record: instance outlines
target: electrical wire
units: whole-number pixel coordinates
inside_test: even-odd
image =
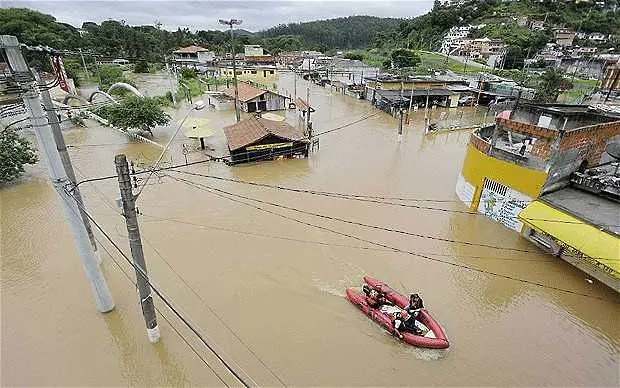
[[[154,172],[157,171],[159,165],[168,148],[172,143],[174,139],[182,127],[185,122],[190,116],[193,111],[193,107],[191,107],[180,122],[177,128],[168,142],[163,149],[154,166],[149,169],[150,173],[147,177],[135,196],[134,195],[134,199],[136,199],[140,196]]]
[[[144,221],[147,222],[153,222],[166,221],[194,227],[201,229],[208,229],[239,234],[258,237],[268,238],[301,243],[325,246],[385,252],[395,252],[390,249],[379,248],[367,246],[340,244],[336,243],[329,243],[322,241],[300,239],[296,238],[256,232],[245,231],[236,229],[198,223],[171,218],[161,217],[145,213],[141,211],[141,216],[153,219],[153,221]],[[434,252],[421,252],[422,254],[449,257],[497,260],[504,261],[535,262],[533,263],[554,263],[554,260],[544,259],[503,258],[505,257],[454,254],[450,254]]]
[[[172,323],[161,311],[160,309],[154,306],[155,309],[159,314],[168,324],[173,330],[192,351],[212,372],[216,377],[224,386],[229,387],[229,386],[222,378],[213,368],[206,360],[197,350],[180,332]],[[115,265],[129,281],[132,284],[137,288],[137,285],[131,277],[124,269],[108,249],[102,243],[99,239],[95,237],[99,247],[100,247],[106,252],[112,261]]]
[[[371,198],[369,196],[311,190],[287,187],[286,186],[274,185],[217,176],[186,171],[174,170],[177,172],[190,175],[218,180],[244,184],[253,186],[269,188],[293,192],[350,200],[388,205],[392,206],[437,211],[475,216],[481,216],[487,218],[485,214],[477,212],[440,208],[428,206],[423,206],[410,204],[389,202]],[[531,221],[543,221],[557,223],[582,225],[584,222],[576,221],[569,221],[535,218],[525,218]],[[520,203],[526,205],[532,201],[526,201],[512,200],[509,202]],[[505,216],[503,218],[519,219],[516,215],[509,217]],[[620,226],[620,225],[606,225],[599,225],[600,226]],[[410,201],[419,201],[416,199],[407,199]],[[480,202],[484,202],[482,199]]]
[[[163,167],[156,170],[151,170],[149,169],[142,171],[137,172],[132,175],[138,175],[150,173],[153,171],[157,172],[170,170],[172,169],[189,166],[200,164],[212,161],[212,158],[208,158],[208,159],[176,165],[167,167]],[[84,183],[100,181],[112,179],[116,179],[118,175],[110,175],[106,176],[85,179],[77,182],[75,186],[78,186]]]
[[[201,341],[218,359],[224,366],[244,387],[248,388],[251,387],[228,363],[205,338],[178,310],[163,294],[157,287],[153,285],[145,271],[139,266],[134,263],[114,241],[85,208],[76,199],[76,205],[83,210],[84,213],[104,236],[133,268],[145,278],[152,290],[164,303]],[[73,193],[66,188],[65,189],[66,193],[75,199]],[[245,371],[246,378],[251,379]],[[253,380],[254,385],[259,386]]]
[[[229,330],[234,337],[271,373],[283,386],[288,386],[284,382],[241,338],[237,334],[223,319],[202,297],[174,268],[159,251],[143,234],[142,239],[147,243],[160,258],[169,268],[203,304],[221,323],[225,327]],[[122,216],[109,202],[104,193],[95,186],[97,185],[90,185],[94,188],[104,204],[113,210],[114,213]],[[140,213],[141,216],[146,216],[142,213]],[[82,175],[82,171],[78,169]]]
[[[397,229],[368,224],[313,212],[308,211],[288,206],[241,195],[227,192],[219,189],[207,186],[211,189],[219,192],[223,192],[230,195],[260,203],[277,207],[320,218],[327,219],[333,221],[337,221],[353,225],[360,226],[372,229],[401,234],[416,237],[439,241],[458,244],[502,250],[508,250],[527,253],[537,253],[537,251],[526,250],[524,249],[503,247],[487,244],[456,240],[449,239],[433,236],[415,233]],[[183,178],[174,178],[178,180]]]
[[[528,284],[544,288],[594,299],[602,300],[603,298],[541,283],[504,274],[498,273],[440,259],[435,258],[422,254],[405,250],[350,234],[339,231],[319,225],[314,224],[275,212],[247,202],[229,197],[238,195],[231,193],[184,179],[182,178],[174,177],[172,178],[183,182],[190,186],[213,194],[229,200],[247,205],[261,211],[289,220],[336,234],[374,245],[425,259],[431,261],[437,262],[464,269],[469,271],[481,273],[497,277]]]
[[[202,303],[220,322],[227,329],[261,364],[284,388],[288,385],[250,348],[224,320],[204,299],[175,269],[155,247],[149,240],[142,236],[142,238],[153,250],[168,267],[181,281]]]

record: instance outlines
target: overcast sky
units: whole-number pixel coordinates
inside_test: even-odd
[[[254,0],[239,1],[235,0],[223,1],[160,1],[122,1],[118,0],[98,1],[85,0],[27,1],[0,0],[0,7],[23,7],[35,9],[54,16],[60,21],[79,27],[85,21],[94,21],[98,23],[107,19],[124,20],[131,25],[154,24],[157,20],[168,30],[175,30],[179,27],[187,27],[193,30],[221,29],[217,19],[235,18],[243,20],[242,28],[252,31],[257,31],[280,24],[355,15],[367,15],[385,17],[414,17],[429,11],[433,4],[433,0],[357,0],[333,1],[311,0],[300,1],[282,0],[272,0],[268,1]]]

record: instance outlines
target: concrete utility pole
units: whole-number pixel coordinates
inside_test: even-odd
[[[90,75],[87,67],[85,61],[81,48],[79,50],[81,58],[85,71],[87,78],[90,78]]]
[[[140,234],[135,205],[136,196],[133,194],[130,174],[126,156],[123,154],[115,156],[115,162],[118,178],[123,209],[123,213],[126,223],[130,247],[135,268],[137,283],[142,310],[147,328],[147,334],[150,342],[155,343],[159,341],[160,337],[160,333],[155,314],[154,303],[148,278],[146,266]]]
[[[169,79],[170,89],[173,105],[177,106],[176,105],[176,95],[174,84],[174,79],[173,72],[170,67],[167,58],[165,58],[166,70],[169,75]]]
[[[234,103],[235,105],[235,109],[236,121],[239,122],[240,120],[239,102],[238,93],[238,88],[236,68],[235,48],[234,39],[234,34],[233,25],[240,25],[242,22],[242,20],[234,19],[226,20],[220,19],[219,23],[230,27],[231,42],[231,46],[233,69],[233,76],[235,91],[235,99]]]
[[[84,209],[84,204],[79,187],[74,185],[78,184],[76,177],[61,129],[58,117],[55,113],[51,97],[48,90],[41,88],[41,94],[43,105],[47,113],[47,119],[51,127],[52,133],[56,146],[58,152],[60,156],[65,173],[73,185],[73,195],[79,206],[79,211],[85,228],[88,234],[89,239],[97,258],[97,262],[101,264],[101,259],[98,253],[97,244],[91,227],[89,218]],[[36,80],[39,86],[45,85],[41,80],[37,72],[33,72]]]
[[[398,137],[398,142],[401,142],[403,133],[403,115],[404,109],[401,107],[399,110],[400,116],[399,120]]]
[[[295,101],[297,98],[297,74],[296,69],[293,69],[294,83],[294,95]]]
[[[308,66],[309,70],[307,88],[307,96],[306,94],[307,99],[306,101],[307,107],[306,126],[306,130],[309,136],[310,137],[311,137],[310,128],[310,109],[311,111],[310,104],[310,63],[309,61]]]
[[[22,98],[34,129],[39,147],[47,162],[50,179],[60,198],[62,206],[74,236],[77,248],[82,259],[82,264],[96,301],[97,306],[100,312],[108,312],[114,309],[114,302],[107,286],[105,279],[101,273],[85,228],[80,217],[79,205],[70,193],[72,184],[66,173],[60,156],[52,135],[39,93],[35,85],[32,83],[27,86],[27,90]],[[13,73],[23,75],[30,74],[21,52],[18,40],[14,36],[2,35],[0,39],[0,48],[4,49],[9,66]]]

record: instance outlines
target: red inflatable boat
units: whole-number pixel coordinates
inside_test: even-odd
[[[416,326],[422,329],[423,335],[417,335],[410,333],[403,332],[403,341],[411,345],[428,348],[441,349],[449,348],[449,343],[442,328],[432,317],[427,310],[422,309],[416,319]],[[365,295],[357,293],[353,289],[347,288],[346,293],[347,299],[363,311],[367,315],[376,322],[385,328],[389,333],[394,334],[394,328],[389,314],[390,307],[384,307],[383,310],[372,308],[367,304]],[[365,276],[364,281],[376,290],[385,294],[386,298],[402,309],[408,304],[408,298],[397,292],[381,281]]]

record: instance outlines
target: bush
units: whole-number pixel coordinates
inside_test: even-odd
[[[35,151],[27,140],[19,135],[15,129],[9,128],[5,128],[0,131],[0,183],[5,183],[10,182],[18,178],[24,171],[24,164],[34,164],[37,160],[37,156]]]
[[[97,114],[108,120],[110,124],[123,130],[135,129],[148,132],[152,135],[152,128],[156,125],[167,125],[170,120],[170,116],[163,111],[161,103],[158,98],[144,98],[131,96],[124,99],[118,104],[108,105],[98,110]]]
[[[361,61],[364,60],[364,56],[361,54],[359,53],[349,52],[344,54],[343,58],[351,60],[357,60]]]
[[[418,54],[410,50],[406,49],[398,49],[391,52],[391,57],[393,66],[397,68],[411,67],[415,67],[421,60]]]
[[[180,71],[181,77],[187,79],[192,79],[197,78],[197,74],[195,69],[183,67]]]
[[[148,73],[149,71],[149,67],[148,62],[144,60],[141,60],[137,62],[134,67],[134,73]]]

